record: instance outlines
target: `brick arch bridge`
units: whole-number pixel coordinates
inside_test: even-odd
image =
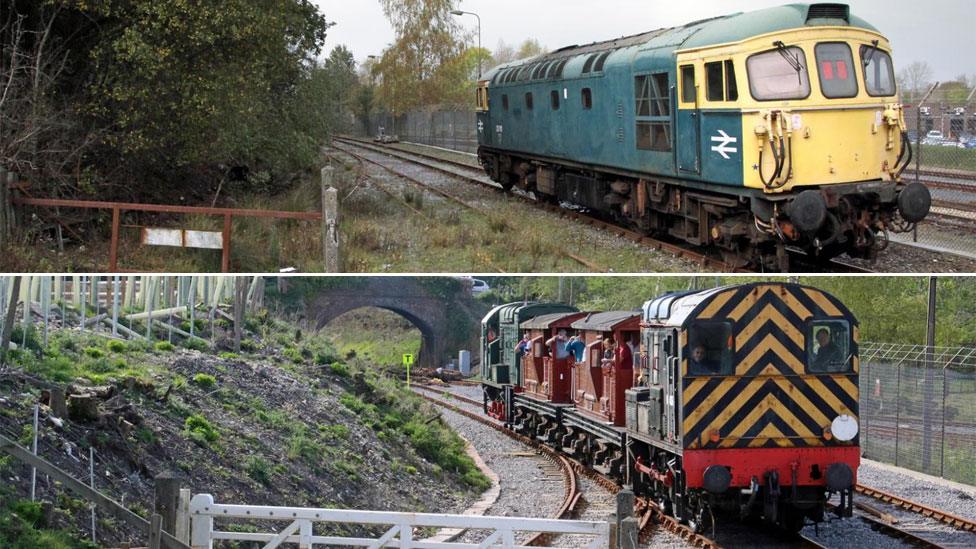
[[[320,330],[327,326],[330,322],[348,312],[363,308],[371,307],[389,310],[403,317],[422,333],[421,349],[416,362],[417,366],[435,368],[443,365],[461,349],[472,350],[472,356],[479,355],[471,345],[477,345],[481,308],[459,284],[452,284],[444,279],[416,279],[396,277],[366,277],[349,279],[349,286],[321,288],[307,295],[305,315],[311,325]]]

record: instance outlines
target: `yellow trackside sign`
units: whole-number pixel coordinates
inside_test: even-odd
[[[403,363],[405,366],[409,366],[413,364],[414,362],[414,355],[412,354],[403,354]]]

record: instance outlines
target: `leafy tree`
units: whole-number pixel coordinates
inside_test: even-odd
[[[464,55],[465,35],[450,12],[456,8],[457,0],[381,0],[381,4],[396,33],[396,42],[383,53],[375,68],[382,79],[378,91],[378,101],[397,115],[417,107],[453,101],[460,95],[458,91],[470,74],[471,60]]]

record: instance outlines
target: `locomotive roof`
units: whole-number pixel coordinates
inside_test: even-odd
[[[568,46],[534,58],[520,60],[498,66],[483,77],[487,80],[494,80],[494,75],[503,70],[533,63],[572,58],[582,55],[639,46],[644,50],[669,47],[676,50],[697,48],[736,42],[759,35],[798,28],[820,26],[846,26],[865,29],[877,32],[877,29],[862,19],[851,14],[848,4],[823,3],[809,4],[796,3],[748,12],[741,12],[693,22],[678,27],[664,28],[643,33],[589,44]]]
[[[573,323],[571,327],[574,329],[588,330],[607,331],[613,330],[618,325],[639,316],[640,312],[630,311],[610,311],[612,312],[593,313]]]
[[[857,320],[845,305],[834,297],[820,289],[801,285],[776,282],[759,282],[748,284],[732,285],[676,296],[672,294],[660,297],[645,303],[642,314],[642,320],[647,323],[678,327],[686,327],[697,318],[699,313],[707,306],[711,298],[721,293],[732,290],[746,289],[751,290],[760,286],[777,286],[803,290],[807,290],[821,294],[853,324],[857,324]]]
[[[578,316],[582,313],[576,312],[562,312],[538,316],[524,322],[519,326],[523,329],[548,329],[552,324],[569,317]]]
[[[496,317],[500,323],[508,323],[514,320],[519,320],[524,316],[537,316],[540,314],[548,314],[556,312],[576,312],[577,309],[568,305],[557,303],[546,303],[527,301],[529,302],[515,302],[499,306],[491,310],[484,318],[482,322],[484,324]]]

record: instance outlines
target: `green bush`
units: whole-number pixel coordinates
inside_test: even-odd
[[[283,352],[284,356],[293,362],[297,364],[303,363],[304,361],[301,351],[294,347],[286,347]]]
[[[193,379],[194,384],[204,389],[212,389],[217,385],[217,381],[215,377],[209,374],[199,373],[194,376]]]
[[[100,358],[93,361],[87,365],[87,370],[92,373],[99,374],[106,374],[125,370],[128,366],[125,360],[121,358],[110,360],[107,358]]]
[[[77,377],[78,371],[78,362],[62,355],[55,357],[46,357],[42,359],[31,361],[25,364],[21,363],[25,370],[33,374],[48,380],[60,383],[65,383],[73,381]]]
[[[184,348],[201,352],[207,352],[210,348],[209,344],[205,341],[200,339],[192,338],[188,338],[181,343]]]
[[[291,459],[300,459],[309,465],[313,465],[320,461],[325,450],[323,446],[312,438],[308,437],[305,432],[298,432],[289,437],[287,444],[287,456]]]
[[[226,360],[239,360],[241,356],[236,353],[230,352],[222,352],[217,356],[221,359]]]
[[[271,466],[265,459],[256,456],[252,456],[248,458],[245,466],[245,470],[249,477],[258,482],[266,485],[270,483],[271,479]]]
[[[115,339],[107,341],[107,347],[110,352],[115,353],[125,353],[128,349],[126,343],[120,340],[113,340]]]
[[[165,352],[171,352],[175,350],[175,346],[171,343],[167,341],[162,341],[155,343],[154,348],[156,351]]]
[[[241,344],[241,351],[250,353],[255,352],[259,349],[259,345],[255,341],[251,339],[242,339]]]
[[[335,362],[331,364],[330,369],[332,373],[338,376],[346,378],[350,377],[351,372],[348,366],[342,363]]]
[[[10,341],[15,343],[19,346],[23,346],[24,348],[36,351],[43,351],[43,344],[39,335],[39,331],[32,325],[28,326],[26,334],[26,343],[24,337],[24,329],[21,324],[17,324],[12,328]]]
[[[326,352],[320,351],[315,353],[315,364],[320,366],[332,363],[334,363],[338,360],[338,356],[333,352]]]
[[[84,354],[94,359],[99,359],[105,356],[105,354],[103,350],[96,347],[88,347],[83,350]]]
[[[216,442],[219,438],[219,433],[206,418],[198,414],[195,414],[188,417],[185,422],[185,429],[190,439],[206,447],[211,443]]]

